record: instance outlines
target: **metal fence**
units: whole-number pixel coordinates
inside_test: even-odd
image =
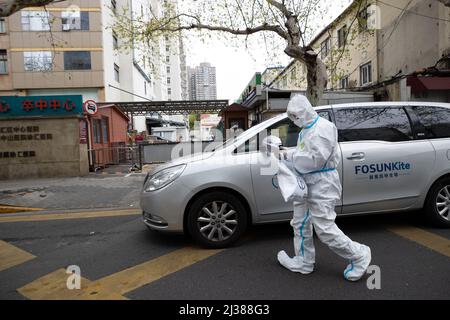
[[[93,172],[111,165],[122,165],[126,164],[137,168],[138,169],[142,169],[142,148],[139,144],[135,146],[127,146],[113,147],[92,149],[88,151],[89,155],[90,167]]]
[[[98,148],[89,150],[89,158],[91,171],[96,171],[112,165],[129,165],[131,169],[141,170],[144,164],[164,163],[177,158],[204,152],[212,151],[214,148],[224,143],[219,141],[217,142],[192,142],[170,143],[165,143],[151,144],[141,143],[131,146],[117,146],[105,148]]]

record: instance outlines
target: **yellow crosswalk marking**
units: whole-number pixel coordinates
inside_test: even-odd
[[[139,215],[142,213],[139,209],[128,209],[126,210],[118,210],[96,211],[69,213],[47,214],[36,214],[20,216],[0,216],[0,223],[24,222],[45,221],[59,220],[82,219],[88,218],[109,217]]]
[[[446,256],[450,257],[450,240],[446,238],[442,237],[430,232],[418,228],[407,226],[388,226],[387,229],[392,232],[402,237],[415,242],[426,247]]]
[[[126,299],[123,295],[136,289],[153,282],[223,251],[223,249],[213,250],[209,250],[198,248],[186,247],[135,266],[113,274],[92,282],[82,277],[82,285],[81,290],[67,290],[66,283],[68,276],[63,268],[39,279],[17,290],[28,299],[49,300],[55,299],[64,300],[119,300]]]
[[[151,283],[168,275],[178,271],[216,254],[223,250],[208,250],[188,247],[178,250],[141,264],[111,275],[97,281],[87,289],[98,292],[98,296],[113,290],[123,295],[138,288]]]
[[[69,276],[64,269],[59,269],[59,270],[44,276],[21,288],[17,291],[29,299],[36,300],[58,300],[62,295],[68,299],[75,299],[78,294],[76,290],[69,290],[66,283]],[[81,278],[81,286],[83,287],[89,285],[90,281],[84,278]]]
[[[6,242],[0,240],[0,271],[2,271],[18,265],[33,259],[36,257],[31,254]]]

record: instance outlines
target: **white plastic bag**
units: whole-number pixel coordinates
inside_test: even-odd
[[[299,202],[303,200],[307,197],[307,185],[302,177],[294,173],[294,168],[292,167],[292,163],[285,161],[279,161],[279,170],[277,179],[280,190],[285,202],[289,202],[294,201]]]
[[[281,156],[280,150],[282,143],[279,137],[273,136],[267,136],[263,141],[263,145],[265,148],[266,154],[270,157],[274,157],[273,159],[278,162],[278,175],[277,173],[278,186],[284,199],[286,202],[295,201],[299,202],[307,197],[307,186],[303,178],[295,173],[295,169],[293,166],[292,162],[277,159]]]

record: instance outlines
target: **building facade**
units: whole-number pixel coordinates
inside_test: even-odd
[[[294,95],[299,94],[305,94],[305,90],[287,90],[270,88],[263,80],[267,75],[267,70],[262,73],[255,73],[247,86],[235,103],[247,111],[247,128],[252,126],[286,111],[289,102]],[[341,103],[371,102],[375,99],[373,93],[367,92],[350,92],[326,90],[318,104],[325,105]]]
[[[441,83],[447,83],[450,69],[448,62],[450,58],[450,9],[438,1],[430,0],[395,0],[371,1],[361,2],[355,1],[334,21],[324,29],[310,42],[310,46],[318,53],[327,66],[328,74],[327,90],[374,91],[378,100],[419,100],[450,101],[447,87]],[[286,90],[306,90],[306,67],[298,61],[294,60],[279,73],[270,85],[271,88]],[[415,89],[416,77],[431,76],[428,71],[432,71],[440,85],[431,85],[427,92]]]
[[[190,100],[216,100],[217,98],[216,70],[216,68],[209,63],[204,62],[194,68],[188,68],[188,72],[189,94]]]
[[[181,99],[186,93],[185,59],[181,39],[177,37],[161,39],[158,43],[152,44],[150,50],[141,50],[142,46],[137,44],[130,49],[121,50],[122,40],[112,27],[118,16],[126,14],[130,18],[149,18],[153,14],[163,14],[164,0],[70,0],[50,5],[45,8],[26,8],[0,21],[0,95],[21,95],[25,96],[48,95],[81,94],[84,100],[103,102]],[[136,124],[145,123],[145,119],[135,119]],[[176,6],[177,0],[170,0]]]

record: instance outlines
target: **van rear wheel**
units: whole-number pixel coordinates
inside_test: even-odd
[[[430,190],[426,203],[425,208],[426,216],[429,221],[434,225],[439,227],[450,228],[450,178],[444,178],[435,183]]]
[[[197,242],[206,247],[211,248],[223,248],[228,247],[235,243],[244,233],[247,226],[247,213],[243,204],[238,198],[231,194],[218,191],[202,195],[194,201],[189,211],[187,225],[189,233]]]

